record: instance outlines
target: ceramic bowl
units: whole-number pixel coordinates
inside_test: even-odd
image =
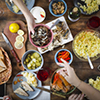
[[[42,56],[38,51],[34,50],[29,50],[25,52],[21,60],[23,66],[27,71],[32,72],[36,72],[42,68],[44,61],[44,60]],[[29,54],[35,53],[36,51],[40,56],[42,60],[41,61],[41,65],[35,69],[28,69],[26,65],[25,63],[24,65],[24,60],[25,62],[26,58],[28,55]],[[33,60],[33,59],[32,58],[32,60]]]
[[[52,15],[56,17],[58,17],[62,16],[66,13],[67,9],[67,5],[65,1],[63,0],[52,0],[49,5],[49,10]],[[59,2],[63,2],[65,7],[65,9],[63,13],[61,14],[54,14],[52,10],[52,5],[55,1],[56,3]]]
[[[69,50],[65,49],[61,49],[57,51],[54,57],[56,63],[58,63],[59,62],[57,58],[58,57],[58,53],[61,52],[65,51],[69,52],[69,56],[67,57],[70,57],[70,60],[68,60],[68,64],[71,64],[73,60],[73,56],[71,52]],[[62,67],[62,66],[61,65],[61,67]]]
[[[38,24],[33,27],[35,28],[39,26],[43,26],[47,28],[49,30],[50,29],[51,37],[50,42],[43,46],[38,46],[33,43],[31,36],[32,33],[29,33],[29,39],[32,45],[38,48],[45,48],[46,47],[52,42],[53,38],[53,33],[51,29],[46,25],[44,24]]]
[[[44,21],[45,17],[46,19],[46,12],[45,11],[42,7],[36,6],[34,7],[30,10],[30,11],[34,17],[35,19],[35,23],[42,23],[40,22]]]

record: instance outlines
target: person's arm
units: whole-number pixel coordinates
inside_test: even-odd
[[[64,63],[59,63],[57,64],[65,67],[61,69],[63,70],[60,70],[59,72],[64,78],[65,76],[65,78],[68,82],[76,87],[80,90],[85,94],[87,95],[90,100],[100,100],[100,92],[88,84],[80,80],[75,73],[74,69],[71,67],[70,66],[65,60],[61,59],[63,62]]]
[[[100,100],[100,92],[88,84],[86,84],[86,83],[82,81],[81,83],[77,88],[80,90],[88,96],[90,100]]]
[[[23,2],[22,0],[13,0],[13,1],[18,7],[21,11],[25,17],[27,22],[28,27],[28,31],[31,32],[35,33],[34,32],[34,27],[35,23],[33,15],[32,15],[26,6]]]

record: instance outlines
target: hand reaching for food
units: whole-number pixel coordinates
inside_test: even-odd
[[[63,68],[56,73],[60,73],[63,77],[65,77],[66,80],[71,84],[75,86],[81,91],[85,94],[87,95],[90,100],[100,100],[100,91],[98,91],[88,84],[80,80],[75,73],[74,69],[64,60],[62,59],[60,60],[64,63],[57,63],[57,64],[65,67]],[[70,100],[82,100],[80,99],[67,99]],[[70,98],[74,97],[75,98],[78,96],[71,96]]]
[[[32,14],[29,14],[31,15],[26,17],[26,18],[28,29],[29,34],[31,31],[34,35],[34,30],[35,22],[34,18]]]
[[[75,73],[74,69],[64,60],[62,59],[60,60],[64,63],[57,63],[57,64],[65,67],[58,71],[58,73],[59,73],[64,77],[65,77],[66,80],[71,84],[77,87],[80,85],[81,81],[77,76]]]

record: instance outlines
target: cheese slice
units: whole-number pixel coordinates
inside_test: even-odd
[[[23,89],[19,87],[20,88],[18,88],[13,92],[18,94],[20,95],[27,96],[29,95],[23,90]]]
[[[29,85],[27,82],[23,81],[21,84],[22,86],[25,90],[26,91],[34,91]]]

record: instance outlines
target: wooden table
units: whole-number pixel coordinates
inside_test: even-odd
[[[12,64],[12,75],[8,82],[7,83],[7,94],[12,96],[13,100],[22,100],[16,96],[13,92],[12,88],[12,84],[11,84],[14,77],[19,71],[20,73],[20,71],[17,67],[16,61],[14,57],[11,54],[10,50],[8,46],[5,42],[1,34],[2,28],[3,30],[5,26],[8,21],[16,20],[20,20],[25,21],[25,19],[23,15],[18,15],[11,12],[7,7],[4,1],[5,0],[0,0],[1,8],[3,8],[4,12],[4,15],[2,16],[0,16],[0,46],[4,48],[7,52],[11,60]],[[76,73],[81,80],[84,80],[91,76],[96,75],[100,75],[100,71],[97,68],[99,64],[100,66],[100,58],[95,61],[93,61],[94,68],[95,69],[91,70],[89,65],[88,62],[84,62],[78,59],[75,55],[72,50],[72,42],[65,44],[65,48],[71,51],[73,55],[73,61],[71,65],[75,70]],[[93,16],[93,15],[90,16],[81,15],[80,19],[76,22],[73,22],[75,23],[69,21],[67,17],[68,13],[68,9],[64,16],[67,22],[72,33],[73,37],[80,31],[87,28],[86,25],[88,19]],[[58,70],[59,66],[57,66],[54,60],[54,56],[52,55],[55,55],[56,51],[62,48],[63,47],[59,47],[50,52],[48,52],[44,54],[43,53],[44,62],[44,66],[49,67],[51,70],[51,75],[57,68]],[[44,22],[42,23],[46,23],[51,21],[57,18],[53,16],[50,13],[48,8],[49,4],[48,0],[35,0],[36,2],[35,1],[35,6],[40,6],[44,8],[46,12],[46,18]],[[26,50],[35,49],[36,51],[36,48],[30,44],[29,39],[28,39],[26,47]],[[68,8],[69,10],[69,8],[73,6],[73,1],[71,0],[65,0],[67,4]],[[51,96],[51,100],[63,100],[65,99],[52,95]],[[43,85],[49,85],[50,81],[50,76],[44,83],[43,81]],[[94,14],[95,15],[99,16],[100,18],[100,10],[98,13]]]

